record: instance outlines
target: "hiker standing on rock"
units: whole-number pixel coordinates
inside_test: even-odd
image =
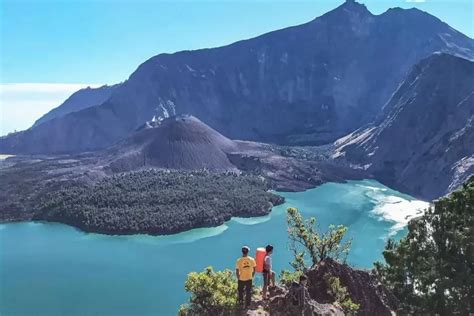
[[[242,257],[237,260],[236,265],[236,273],[238,281],[238,299],[240,304],[244,303],[243,302],[244,291],[245,293],[245,307],[247,308],[250,306],[252,293],[253,279],[255,272],[256,263],[254,259],[248,255],[250,248],[245,245],[242,249]]]
[[[270,285],[274,287],[275,285],[275,273],[272,269],[272,260],[271,255],[273,252],[273,246],[268,244],[265,248],[266,252],[265,259],[264,257],[263,278],[264,283],[263,290],[263,299],[267,299],[268,288]]]

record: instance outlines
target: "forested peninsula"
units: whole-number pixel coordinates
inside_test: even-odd
[[[92,186],[76,185],[59,190],[46,195],[33,219],[60,222],[77,227],[85,231],[109,234],[130,234],[145,233],[153,235],[171,234],[194,228],[216,226],[220,225],[234,216],[246,217],[267,215],[273,206],[283,203],[283,198],[268,191],[267,181],[262,177],[251,175],[240,175],[233,173],[212,173],[205,171],[196,171],[192,172],[155,170],[154,169],[116,175],[98,182]]]

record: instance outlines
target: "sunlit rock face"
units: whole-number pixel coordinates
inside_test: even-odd
[[[472,40],[430,15],[418,10],[391,9],[380,15],[373,15],[361,4],[350,1],[332,11],[305,24],[284,29],[222,47],[158,55],[146,61],[100,106],[86,109],[1,140],[0,149],[5,152],[67,152],[101,149],[123,138],[147,121],[185,113],[192,114],[229,138],[293,144],[320,144],[330,142],[373,120],[414,64],[438,50],[473,59],[474,44]]]
[[[335,158],[345,156],[349,161],[359,164],[378,179],[388,185],[427,199],[436,198],[454,190],[466,180],[474,171],[474,62],[447,54],[435,54],[416,65],[384,109],[385,115],[373,125],[359,130],[336,142]]]

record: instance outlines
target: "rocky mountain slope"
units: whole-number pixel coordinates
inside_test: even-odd
[[[426,199],[433,199],[452,191],[465,181],[474,171],[474,62],[447,54],[436,54],[417,64],[384,108],[388,115],[378,123],[357,131],[337,141],[334,157],[346,156],[345,158],[365,169],[379,180],[390,186]]]
[[[294,144],[316,144],[327,143],[373,120],[410,68],[421,59],[437,51],[441,51],[469,58],[474,58],[474,42],[431,15],[416,9],[391,9],[380,15],[372,15],[364,5],[349,0],[338,8],[305,24],[280,30],[223,47],[158,55],[146,61],[101,106],[89,108],[37,126],[27,131],[0,139],[0,153],[69,153],[103,148],[125,137],[146,121],[186,113],[192,114],[230,138]]]
[[[119,84],[110,86],[106,85],[96,88],[92,88],[88,87],[84,89],[81,89],[74,93],[66,100],[60,105],[47,113],[41,117],[34,123],[33,127],[37,126],[52,119],[62,117],[69,113],[76,112],[89,107],[101,104],[108,99],[111,95],[119,86]]]

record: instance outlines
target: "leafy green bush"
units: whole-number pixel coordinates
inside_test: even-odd
[[[447,314],[467,315],[474,312],[474,177],[471,177],[461,189],[444,198],[434,202],[434,208],[430,208],[423,216],[410,222],[407,236],[398,242],[389,239],[383,254],[386,263],[375,262],[375,268],[383,283],[389,287],[401,302],[402,313],[449,315]]]
[[[185,304],[180,307],[179,314],[183,316],[200,315],[228,315],[237,309],[238,305],[237,294],[237,281],[234,277],[232,270],[219,271],[215,272],[212,267],[208,267],[201,272],[190,272],[185,283],[185,290],[191,294],[189,303]]]
[[[279,278],[279,282],[284,286],[289,287],[291,286],[293,282],[299,282],[299,277],[304,273],[300,271],[292,271],[294,272],[287,270],[282,270],[280,273]]]
[[[342,285],[340,279],[337,277],[332,276],[328,273],[324,274],[324,279],[328,287],[329,294],[335,297],[336,301],[342,308],[347,315],[356,315],[360,307],[360,305],[353,302],[347,290],[347,288]]]
[[[312,262],[312,266],[315,266],[318,262],[327,258],[331,258],[335,260],[346,260],[352,240],[343,241],[345,234],[348,228],[342,225],[335,226],[331,224],[326,232],[321,232],[317,226],[316,218],[304,219],[296,208],[287,208],[287,217],[288,233],[290,241],[290,249],[294,255],[294,259],[291,265],[297,271],[304,271],[308,268],[307,261],[307,256]]]

